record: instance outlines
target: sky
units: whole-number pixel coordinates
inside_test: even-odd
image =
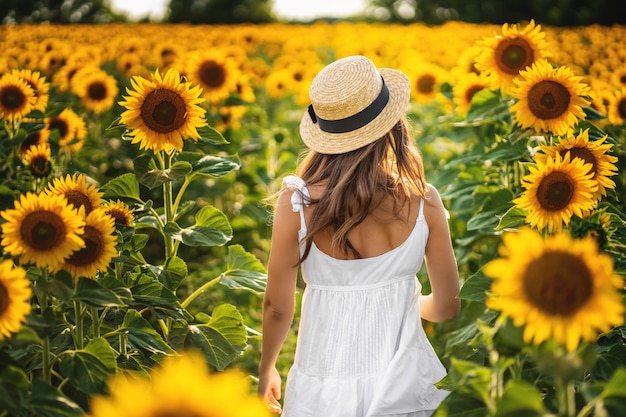
[[[367,0],[273,0],[274,10],[278,17],[288,19],[307,20],[319,17],[344,17],[353,15],[363,11]],[[153,20],[157,20],[162,17],[169,0],[110,0],[111,7],[120,12],[126,12],[132,20],[148,16]]]

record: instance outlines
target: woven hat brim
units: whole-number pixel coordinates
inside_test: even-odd
[[[313,122],[307,110],[305,111],[300,124],[300,135],[305,145],[310,149],[323,154],[339,154],[349,152],[360,148],[378,140],[392,129],[395,124],[402,118],[407,109],[410,98],[410,82],[407,76],[398,70],[387,68],[379,68],[378,70],[382,76],[389,91],[389,101],[380,114],[369,123],[362,127],[352,131],[343,133],[329,133],[320,129],[319,125]]]

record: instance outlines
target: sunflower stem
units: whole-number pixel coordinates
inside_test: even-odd
[[[181,304],[182,307],[185,308],[196,298],[203,292],[214,285],[216,285],[221,279],[221,277],[217,277],[207,282],[197,289],[184,300]]]
[[[82,306],[79,300],[74,300],[73,305],[74,303],[75,321],[76,321],[75,326],[75,345],[78,350],[82,350],[84,346],[83,343],[83,311]]]
[[[576,413],[575,398],[575,393],[574,388],[572,383],[559,378],[556,382],[555,387],[556,388],[559,408],[559,417],[575,417]]]
[[[98,308],[92,307],[91,310],[92,322],[92,326],[93,338],[99,338],[100,336],[100,320],[98,312]]]
[[[50,340],[47,334],[42,337],[42,377],[45,382],[51,383],[50,353]],[[42,316],[44,316],[49,306],[48,301],[47,285],[48,275],[46,268],[41,268],[42,273],[38,281],[38,286],[40,290],[36,293],[39,295],[39,302]]]
[[[174,216],[177,212],[179,207],[182,200],[182,197],[187,188],[191,183],[192,181],[192,177],[190,176],[186,176],[183,183],[178,191],[173,206],[173,208]]]
[[[163,185],[164,211],[165,213],[165,224],[167,224],[174,221],[174,215],[175,215],[173,203],[173,188],[172,181],[166,181]],[[173,240],[171,237],[164,233],[165,247],[165,260],[169,259],[175,255],[173,248]],[[167,153],[163,159],[163,167],[165,170],[170,169],[173,155],[173,151],[172,153]]]

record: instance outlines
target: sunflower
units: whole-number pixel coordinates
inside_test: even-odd
[[[181,152],[184,139],[191,138],[196,140],[200,137],[196,129],[206,124],[204,118],[205,110],[199,105],[205,100],[200,97],[202,91],[199,86],[192,87],[190,82],[182,82],[179,72],[171,68],[162,77],[157,68],[151,81],[135,75],[131,80],[133,90],[127,89],[129,96],[124,96],[125,101],[118,103],[127,109],[121,115],[121,122],[131,131],[127,134],[132,137],[132,143],[140,143],[140,149],[150,149],[156,152],[163,150],[168,152],[174,149]]]
[[[290,74],[288,70],[280,69],[282,70],[273,71],[267,76],[264,83],[266,92],[272,99],[279,100],[285,97],[289,93],[288,87],[290,78]]]
[[[134,225],[134,211],[123,202],[119,200],[114,202],[110,201],[104,201],[102,205],[105,210],[105,212],[115,220],[115,224],[131,227]]]
[[[592,209],[595,202],[593,196],[597,189],[597,185],[593,178],[592,165],[579,158],[571,159],[569,152],[562,156],[559,152],[552,156],[547,156],[544,161],[536,161],[536,167],[530,167],[530,173],[521,179],[522,184],[526,189],[521,196],[512,201],[516,206],[528,212],[526,220],[530,225],[539,229],[547,227],[548,231],[560,231],[564,224],[568,224],[574,214],[580,217],[586,212]]]
[[[142,63],[141,59],[138,55],[127,53],[120,56],[116,59],[116,67],[119,72],[128,76],[135,75],[143,73],[145,68]]]
[[[80,249],[73,253],[66,259],[62,269],[68,271],[77,281],[80,277],[91,278],[96,278],[98,271],[106,270],[112,259],[117,255],[116,247],[117,239],[114,234],[115,230],[115,222],[114,218],[107,214],[103,208],[97,208],[89,213],[86,217],[84,231],[82,237],[85,242],[85,247]]]
[[[626,88],[622,88],[616,92],[610,99],[608,105],[608,117],[611,124],[618,125],[623,125],[626,121]]]
[[[164,71],[177,65],[183,55],[183,51],[180,45],[175,42],[166,42],[158,42],[153,49],[153,58],[154,66]]]
[[[50,195],[60,195],[66,198],[69,204],[73,205],[77,209],[82,207],[86,215],[87,215],[100,206],[102,202],[101,198],[103,194],[95,184],[87,184],[86,176],[82,174],[69,174],[64,178],[55,178],[44,192]]]
[[[547,58],[551,55],[547,50],[548,46],[545,40],[545,33],[541,31],[541,26],[536,24],[533,19],[525,28],[521,29],[515,24],[510,26],[505,23],[502,27],[502,34],[494,37],[485,37],[476,43],[482,49],[476,59],[476,66],[481,72],[490,77],[492,88],[501,90],[502,94],[508,94],[514,86],[514,80],[520,72],[540,60]]]
[[[489,83],[487,79],[474,73],[467,73],[454,85],[452,90],[453,94],[453,101],[456,106],[456,111],[460,114],[466,114],[470,107],[472,99],[477,92],[489,87]]]
[[[62,148],[66,147],[70,150],[75,152],[82,148],[87,134],[87,130],[84,120],[71,109],[67,108],[54,117],[45,118],[44,121],[47,127],[51,132],[55,130],[59,132],[59,144]]]
[[[19,146],[18,149],[19,156],[23,158],[25,154],[32,146],[48,144],[49,142],[50,130],[46,129],[41,129],[29,133]]]
[[[241,76],[240,72],[232,60],[217,50],[204,50],[192,52],[185,66],[185,72],[188,76],[191,82],[200,86],[203,90],[203,96],[212,104],[218,104],[227,98],[232,94],[237,92],[238,81]]]
[[[0,77],[0,117],[10,121],[20,120],[33,109],[36,101],[35,93],[30,85],[20,77],[13,73],[8,73]]]
[[[249,378],[239,371],[234,369],[210,375],[204,358],[196,353],[185,352],[180,356],[169,356],[158,366],[153,368],[150,373],[150,379],[140,377],[132,373],[120,374],[109,383],[110,396],[93,396],[90,405],[91,417],[108,417],[112,415],[122,415],[126,417],[170,417],[183,416],[206,417],[269,417],[270,413],[263,401],[257,396],[250,393]]]
[[[71,86],[74,78],[77,73],[85,66],[85,63],[78,61],[73,61],[68,63],[61,68],[52,76],[52,80],[54,84],[60,92],[70,91]]]
[[[31,171],[35,177],[40,178],[48,177],[52,169],[51,154],[49,144],[45,143],[43,144],[31,146],[26,152],[23,158],[23,162]]]
[[[96,113],[100,113],[113,107],[114,101],[117,96],[119,91],[115,78],[104,71],[99,69],[78,72],[72,82],[72,91],[80,98],[82,103],[85,108]]]
[[[611,256],[598,252],[597,245],[593,238],[575,239],[562,232],[544,239],[538,232],[528,229],[523,229],[518,232],[508,232],[503,235],[503,243],[499,250],[500,257],[488,263],[483,272],[494,279],[486,303],[489,308],[501,311],[503,315],[511,318],[516,326],[524,326],[523,340],[538,345],[551,338],[573,352],[581,341],[594,341],[600,332],[607,331],[623,322],[624,307],[620,290],[624,284],[622,280],[614,271]]]
[[[49,93],[50,85],[46,80],[39,72],[26,69],[20,70],[13,70],[12,73],[26,82],[33,90],[35,97],[35,101],[33,105],[33,109],[45,112],[49,98]]]
[[[84,230],[84,210],[77,211],[63,196],[27,193],[20,196],[19,201],[15,201],[15,208],[4,210],[0,214],[6,221],[2,226],[2,244],[7,252],[14,256],[19,256],[22,264],[33,263],[39,267],[48,267],[55,272],[73,252],[85,246],[84,240],[80,237]]]
[[[553,146],[541,146],[542,153],[538,153],[534,156],[535,160],[544,162],[548,156],[553,156],[558,152],[563,158],[566,153],[570,153],[570,159],[579,158],[592,166],[593,179],[597,184],[597,190],[594,194],[594,199],[599,200],[606,195],[606,188],[613,189],[616,184],[608,177],[618,175],[618,168],[613,164],[618,161],[617,157],[608,154],[613,145],[604,143],[608,136],[606,135],[598,140],[590,141],[588,135],[588,129],[580,131],[578,135],[569,134],[566,138],[561,138],[557,144]]]
[[[445,70],[437,65],[428,63],[422,63],[413,67],[412,71],[408,74],[411,81],[411,95],[414,100],[419,103],[428,103],[433,101],[437,96],[439,92],[439,87],[444,81],[446,77],[446,73]]]
[[[26,321],[26,316],[31,312],[31,306],[29,300],[32,294],[30,284],[26,276],[26,270],[18,266],[14,266],[12,260],[5,260],[0,263],[0,340],[8,337],[19,330],[22,324]]]
[[[516,122],[523,128],[532,128],[537,132],[548,132],[558,135],[564,135],[581,119],[585,117],[583,107],[589,105],[590,101],[582,96],[588,93],[589,87],[581,82],[582,77],[575,76],[569,68],[562,66],[555,69],[546,61],[538,61],[529,69],[520,73],[520,77],[516,82],[517,86],[512,95],[519,100],[510,109],[514,114]]]

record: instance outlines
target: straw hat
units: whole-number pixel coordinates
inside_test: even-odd
[[[337,60],[321,70],[313,80],[309,92],[311,104],[301,119],[300,132],[303,142],[312,150],[325,154],[340,154],[360,148],[377,140],[386,134],[404,115],[410,99],[410,83],[408,77],[400,71],[387,68],[377,69],[373,62],[364,56],[352,56]]]

